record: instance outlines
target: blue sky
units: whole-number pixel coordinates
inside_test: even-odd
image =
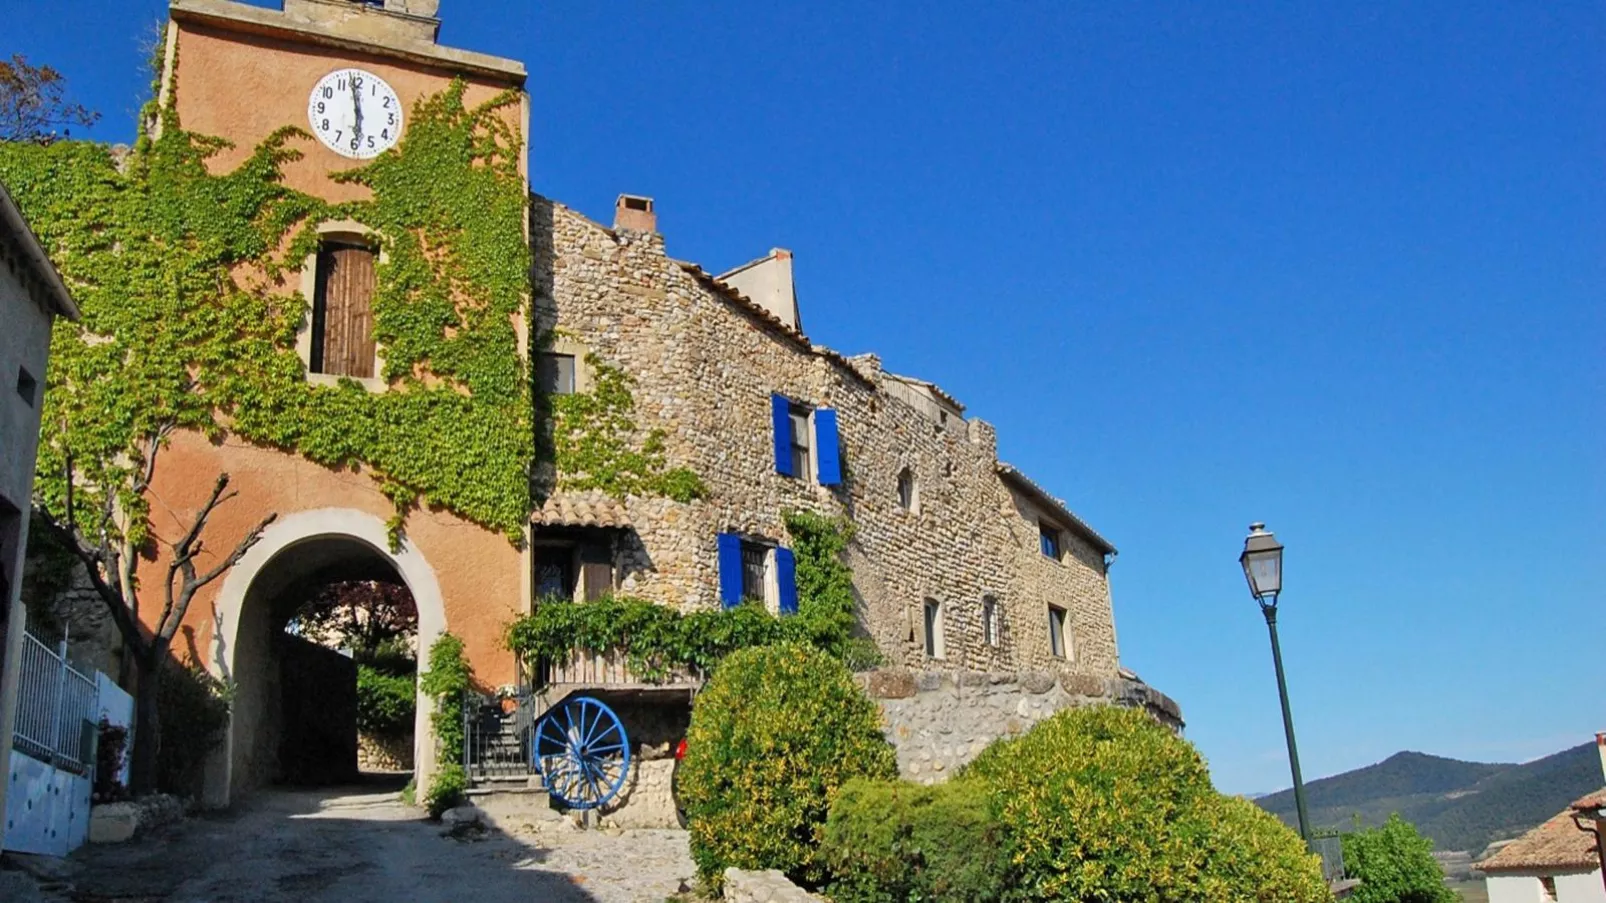
[[[794,250],[804,325],[814,339],[850,353],[877,351],[890,369],[935,380],[999,428],[1001,454],[1057,493],[1122,549],[1112,577],[1122,661],[1179,701],[1221,787],[1234,793],[1286,787],[1288,775],[1265,629],[1235,562],[1247,523],[1264,519],[1288,547],[1282,637],[1306,776],[1367,765],[1403,748],[1481,760],[1524,760],[1585,741],[1606,723],[1597,658],[1606,616],[1606,315],[1606,9],[1595,3],[1236,4],[655,2],[647,5],[443,0],[443,42],[526,60],[533,102],[532,181],[537,190],[604,221],[620,191],[655,196],[670,253],[720,271],[778,246]],[[80,100],[106,114],[93,138],[128,142],[145,85],[142,44],[163,12],[158,0],[81,0],[66,19],[36,3],[0,0],[4,51],[60,67]]]

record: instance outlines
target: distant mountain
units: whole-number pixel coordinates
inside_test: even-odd
[[[1518,836],[1563,809],[1568,803],[1606,783],[1594,743],[1587,743],[1523,765],[1467,762],[1415,752],[1402,752],[1376,764],[1306,784],[1307,807],[1314,827],[1346,829],[1353,827],[1357,815],[1365,826],[1380,824],[1395,811],[1435,841],[1436,850],[1465,850],[1477,855],[1492,841]],[[1297,823],[1292,791],[1286,790],[1260,797],[1254,801],[1292,826]]]

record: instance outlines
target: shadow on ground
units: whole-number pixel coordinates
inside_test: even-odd
[[[319,790],[277,790],[259,793],[233,811],[194,817],[123,845],[85,847],[70,857],[71,874],[55,898],[83,903],[199,903],[321,901],[434,901],[590,903],[599,899],[580,885],[588,878],[545,867],[550,852],[530,837],[514,838],[490,826],[466,840],[444,836],[442,827],[399,802],[399,784],[368,784]]]

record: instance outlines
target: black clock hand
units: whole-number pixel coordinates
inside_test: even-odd
[[[352,86],[351,90],[354,108],[355,126],[354,138],[360,142],[362,135],[362,114],[360,96],[360,89],[357,80],[354,76],[350,81]]]

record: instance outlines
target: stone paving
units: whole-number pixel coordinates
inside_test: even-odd
[[[262,793],[237,812],[189,819],[127,844],[86,847],[68,860],[69,872],[46,899],[100,903],[160,901],[175,903],[276,903],[280,901],[422,901],[597,903],[660,903],[691,883],[695,871],[682,830],[580,830],[564,820],[517,826],[511,833],[492,829],[458,838],[444,836],[441,826],[424,821],[417,810],[402,805],[396,793],[280,792]]]

